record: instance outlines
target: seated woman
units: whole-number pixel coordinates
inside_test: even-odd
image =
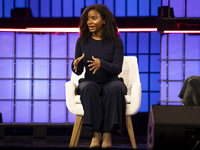
[[[92,131],[93,137],[91,142],[90,147],[96,147],[109,148],[112,146],[111,135],[111,131],[117,131],[118,133],[122,133],[125,127],[125,97],[127,90],[122,78],[117,78],[122,69],[124,51],[123,42],[119,36],[117,27],[116,22],[114,17],[108,8],[105,5],[99,4],[89,6],[85,9],[80,19],[80,36],[76,43],[75,58],[72,63],[72,71],[78,75],[80,75],[83,71],[84,66],[86,70],[84,80],[83,78],[79,80],[78,93],[80,96],[84,111],[83,121],[83,125],[87,126]]]

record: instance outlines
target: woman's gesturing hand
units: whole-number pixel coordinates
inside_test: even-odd
[[[86,62],[91,63],[87,66],[91,67],[90,70],[90,71],[94,70],[93,73],[94,75],[96,72],[100,67],[100,59],[96,58],[93,56],[92,55],[92,59],[95,61],[89,60]]]
[[[84,57],[84,52],[81,57],[79,57],[73,61],[75,62],[73,63],[75,72],[77,72],[78,64]]]

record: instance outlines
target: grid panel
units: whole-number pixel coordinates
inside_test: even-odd
[[[5,94],[0,96],[0,110],[3,115],[3,122],[8,123],[73,123],[75,119],[74,115],[68,112],[65,104],[64,87],[64,83],[70,79],[71,75],[71,63],[74,56],[75,43],[80,34],[76,33],[67,33],[62,35],[46,34],[28,34],[8,33],[0,32],[0,43],[1,47],[0,54],[0,61],[6,61],[6,63],[0,63],[0,67],[8,70],[4,72],[0,72],[0,90],[7,89]],[[152,8],[156,9],[160,6],[161,0],[155,0],[160,3],[158,4],[153,3],[153,0],[150,0],[143,6],[144,1],[135,1],[133,2],[129,0],[108,1],[102,0],[59,0],[58,4],[54,6],[51,2],[56,0],[31,0],[21,1],[20,4],[15,5],[13,0],[8,1],[4,0],[5,9],[2,5],[2,17],[11,17],[10,10],[19,5],[29,6],[32,10],[33,17],[54,17],[58,16],[65,17],[80,17],[81,9],[89,4],[96,3],[101,3],[107,5],[114,15],[129,16],[146,16],[157,15],[157,12],[151,12]],[[151,33],[141,33],[120,33],[124,44],[125,51],[125,55],[133,55],[138,57],[139,68],[142,85],[142,103],[139,112],[145,112],[149,111],[150,105],[155,102],[159,94],[157,82],[157,76],[159,73],[159,62],[155,60],[160,55],[158,51],[160,44],[159,45],[160,34],[155,32]],[[118,9],[116,8],[123,2],[123,8],[120,14],[116,14]],[[130,9],[129,5],[134,7]],[[143,12],[144,8],[148,10]],[[26,44],[20,44],[26,41]],[[26,94],[22,93],[26,90]],[[19,117],[23,115],[23,119]],[[154,84],[153,86],[149,84]]]

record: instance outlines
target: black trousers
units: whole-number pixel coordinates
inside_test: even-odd
[[[80,94],[80,98],[83,106],[84,112],[83,121],[83,125],[85,125],[90,128],[91,133],[95,131],[104,133],[105,132],[109,132],[116,131],[121,134],[124,132],[125,124],[125,96],[127,92],[127,88],[123,82],[118,80],[109,82],[104,84],[99,84],[93,81],[87,80],[81,82],[78,87],[78,93]]]

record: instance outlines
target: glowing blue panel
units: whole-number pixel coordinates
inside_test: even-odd
[[[25,6],[25,0],[15,0],[15,7],[18,8],[24,8]]]
[[[159,58],[160,60],[160,55],[150,55],[150,71],[153,72],[159,72],[160,70],[160,65]]]
[[[30,123],[31,121],[31,102],[29,101],[17,101],[16,103],[15,110],[16,108],[15,116],[16,114],[15,118],[16,116],[15,121],[17,123]]]
[[[198,0],[188,0],[187,3],[187,17],[200,17],[200,10],[199,12],[200,5],[200,1]]]
[[[73,17],[73,0],[63,0],[63,17]]]
[[[145,0],[140,0],[139,3],[139,16],[149,16],[149,1]]]
[[[61,0],[52,0],[52,17],[61,17]]]
[[[151,16],[158,16],[158,7],[161,7],[161,0],[151,0]]]
[[[137,12],[138,8],[137,7],[137,2],[139,1],[133,0],[127,0],[127,16],[137,16]]]
[[[31,78],[32,70],[32,60],[25,60],[17,59],[16,62],[16,77],[19,78]]]
[[[189,77],[189,76],[196,75],[200,76],[200,62],[196,61],[186,61],[185,64],[185,79]]]
[[[161,59],[166,59],[167,57],[167,35],[166,34],[162,36],[161,47]]]
[[[10,80],[1,80],[0,85],[0,91],[1,95],[0,93],[0,99],[13,99],[14,97],[14,81]]]
[[[7,18],[11,18],[11,9],[15,8],[14,7],[14,0],[4,0],[4,17]]]
[[[103,1],[102,3],[103,0],[97,0],[97,4],[103,4]]]
[[[67,60],[52,60],[51,65],[52,69],[51,67],[51,74],[52,76],[50,77],[55,78],[61,78],[65,79],[67,75],[67,70],[66,72],[67,68]]]
[[[151,32],[150,35],[150,53],[160,53],[160,33],[156,32]]]
[[[139,52],[140,53],[148,53],[149,51],[149,33],[139,33],[139,44],[138,42],[139,46],[138,44]]]
[[[51,113],[50,120],[51,118],[51,123],[65,123],[66,121],[66,104],[65,100],[64,102],[56,102],[52,101],[51,104]]]
[[[72,60],[68,60],[68,78],[71,78],[71,74],[72,72],[71,68]]]
[[[16,34],[16,57],[32,57],[32,35],[30,34]]]
[[[158,80],[160,79],[160,74],[158,73],[159,74],[155,74],[151,73],[150,76],[150,90],[153,91],[159,91],[160,89],[159,90],[160,86],[159,87],[160,83]]]
[[[181,61],[169,61],[169,66],[168,64],[169,68],[169,76],[168,74],[169,80],[182,80],[183,76],[183,62]]]
[[[33,104],[33,122],[36,123],[48,123],[49,119],[48,120],[49,116],[49,102],[44,101],[38,102],[40,101],[34,101]]]
[[[75,54],[75,50],[76,42],[79,36],[79,33],[69,33],[68,36],[68,57],[70,58],[74,58]]]
[[[0,32],[0,44],[1,48],[0,53],[0,57],[14,57],[14,33],[8,32]]]
[[[14,60],[10,59],[0,59],[0,71],[1,69],[0,74],[0,78],[13,78],[14,76]]]
[[[165,80],[167,76],[166,77],[167,73],[166,74],[167,69],[166,66],[167,68],[167,62],[165,61],[161,61],[161,71],[160,69],[161,77],[160,76],[161,80]]]
[[[49,99],[49,81],[47,80],[35,80],[33,83],[33,98],[36,99]]]
[[[120,36],[122,40],[124,48],[124,52],[126,50],[126,46],[125,41],[126,33],[122,32],[120,32]]]
[[[167,94],[166,87],[167,87],[166,82],[161,82],[160,95],[161,102],[162,101],[166,101],[166,95],[167,97],[166,92]],[[160,103],[162,104],[165,102]]]
[[[34,78],[49,78],[49,60],[34,60],[34,73],[33,74]]]
[[[34,34],[34,57],[41,57],[39,58],[43,57],[41,58],[47,57],[48,59],[49,55],[49,34],[42,35],[38,34]]]
[[[16,96],[16,99],[31,99],[31,80],[16,80],[16,94],[15,92]]]
[[[183,57],[183,34],[169,34],[169,59],[182,59]]]
[[[105,1],[104,0],[104,5],[106,5],[113,14],[114,16],[114,1],[112,0],[107,1],[109,0]]]
[[[39,17],[39,0],[30,0],[30,7],[32,14],[33,17]]]
[[[139,112],[148,112],[148,106],[149,108],[148,102],[148,98],[149,96],[147,92],[142,92],[141,103],[140,107]]]
[[[3,16],[3,11],[2,13],[3,9],[3,0],[0,0],[0,18],[4,17]]]
[[[69,110],[68,113],[68,123],[74,123],[76,118],[76,115],[72,114]]]
[[[170,7],[172,7],[173,8],[175,17],[185,17],[185,0],[181,0],[175,1],[171,0],[170,3]]]
[[[168,0],[162,0],[163,4],[163,6],[168,6]]]
[[[41,17],[50,17],[50,0],[40,0],[41,2]]]
[[[120,0],[116,0],[115,3],[115,16],[118,17],[125,17],[126,15],[125,2],[125,1]]]
[[[126,44],[127,48],[127,53],[137,53],[137,33],[127,33],[127,46]]]
[[[160,97],[160,93],[152,93],[154,92],[150,93],[150,101],[151,105],[155,105],[159,104]]]
[[[13,106],[14,102],[12,101],[0,101],[0,111],[2,114],[2,122],[5,123],[13,123]]]
[[[148,91],[148,87],[149,89],[148,84],[149,80],[148,75],[147,73],[141,73],[140,76],[140,81],[142,85],[142,90],[144,91]]]
[[[81,9],[84,8],[84,0],[74,0],[74,6],[75,4],[74,9],[74,17],[80,17],[81,15]]]
[[[199,35],[195,36],[195,35],[190,36],[192,35],[187,35],[186,33],[185,43],[186,41],[185,48],[185,58],[188,59],[200,59],[200,37]]]
[[[65,99],[65,85],[64,87],[66,80],[58,81],[56,81],[52,80],[51,83],[51,98],[56,100],[57,99],[61,100],[59,99]]]
[[[181,90],[183,83],[181,82],[169,82],[169,87],[168,85],[169,89],[168,91],[169,91],[168,95],[169,93],[169,101],[177,101],[181,100],[178,96]]]
[[[67,37],[65,33],[64,35],[52,35],[51,42],[51,57],[54,58],[66,58],[67,56],[67,43],[66,45],[67,41]]]
[[[86,0],[85,4],[86,2],[86,7],[92,5],[96,4],[96,0]]]
[[[149,70],[148,71],[149,60],[149,56],[147,55],[139,55],[138,58],[139,71],[142,72],[148,72]]]

